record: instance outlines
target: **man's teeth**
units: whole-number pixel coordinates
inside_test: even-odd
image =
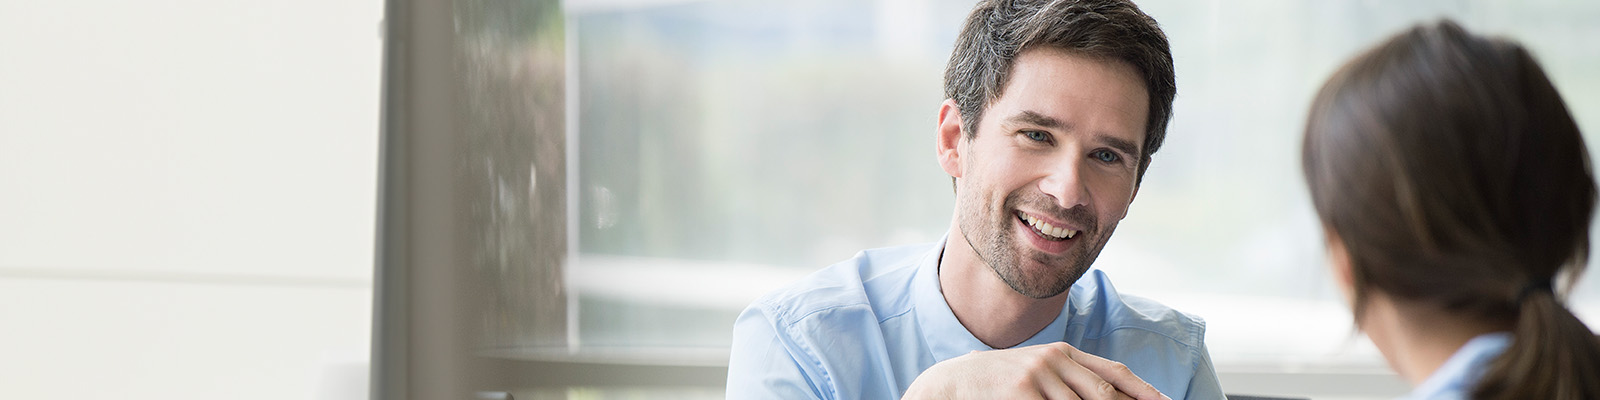
[[[1022,214],[1022,217],[1032,226],[1040,232],[1047,236],[1058,239],[1069,239],[1076,235],[1078,231],[1054,227],[1048,223],[1026,214]]]

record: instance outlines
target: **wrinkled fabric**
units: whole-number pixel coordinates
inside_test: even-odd
[[[945,240],[935,243],[869,250],[814,273],[799,282],[762,296],[742,312],[735,323],[727,390],[727,399],[898,399],[919,374],[936,363],[977,350],[991,350],[959,323],[939,290],[938,263]],[[1144,298],[1119,294],[1103,272],[1092,268],[1069,289],[1069,300],[1053,322],[1018,347],[1062,341],[1086,352],[1126,364],[1134,373],[1173,399],[1224,399],[1204,341],[1204,321]]]

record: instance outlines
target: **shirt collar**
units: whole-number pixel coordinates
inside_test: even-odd
[[[916,273],[913,278],[911,293],[913,297],[917,322],[924,340],[936,363],[963,355],[973,351],[994,350],[974,337],[956,318],[942,294],[938,276],[940,259],[948,238],[948,234],[919,259]],[[1048,326],[1016,347],[1022,347],[1062,341],[1065,337],[1068,313],[1064,308]],[[1063,307],[1071,307],[1070,301]]]
[[[1423,382],[1414,388],[1412,392],[1401,399],[1427,399],[1438,398],[1442,395],[1454,392],[1465,393],[1474,386],[1488,364],[1509,346],[1512,336],[1507,332],[1494,332],[1477,336],[1467,342]]]

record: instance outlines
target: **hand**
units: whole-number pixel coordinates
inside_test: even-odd
[[[1153,387],[1136,376],[1123,364],[1083,352],[1065,343],[1058,342],[1047,344],[1002,350],[977,351],[936,364],[915,378],[902,399],[1014,399],[1117,400],[1128,399],[1151,400],[1171,400]]]

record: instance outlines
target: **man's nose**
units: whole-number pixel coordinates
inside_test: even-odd
[[[1088,197],[1088,191],[1083,174],[1083,165],[1078,158],[1059,161],[1051,165],[1047,174],[1039,183],[1039,189],[1045,194],[1053,198],[1057,205],[1063,209],[1067,209],[1086,204]]]

